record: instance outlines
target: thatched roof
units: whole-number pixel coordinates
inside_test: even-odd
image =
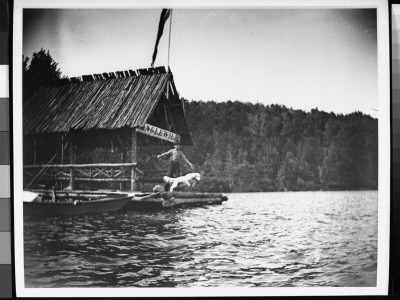
[[[29,100],[23,111],[24,135],[30,135],[48,133],[62,133],[74,130],[112,129],[141,127],[145,125],[151,117],[158,103],[165,95],[168,82],[174,85],[171,71],[166,72],[164,68],[153,69],[99,74],[91,76],[82,76],[82,78],[73,78],[66,80],[61,80],[58,85],[40,88]],[[182,106],[180,119],[184,120],[184,111]]]

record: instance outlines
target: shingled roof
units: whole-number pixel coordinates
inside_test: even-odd
[[[73,78],[66,80],[61,80],[58,85],[47,87],[42,87],[30,98],[23,111],[24,134],[29,135],[45,133],[55,133],[68,132],[72,130],[115,129],[126,127],[141,127],[145,125],[166,90],[167,85],[172,76],[170,71],[166,72],[164,68],[144,69],[136,71],[126,71],[93,75],[86,75],[81,78]]]

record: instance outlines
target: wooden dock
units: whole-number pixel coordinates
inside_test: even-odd
[[[181,192],[167,192],[151,193],[129,192],[102,190],[74,190],[72,191],[56,191],[57,198],[61,199],[64,198],[73,199],[88,198],[95,199],[106,195],[109,197],[117,197],[125,196],[130,198],[126,205],[120,207],[118,210],[122,211],[137,210],[155,210],[177,208],[181,208],[210,205],[219,205],[228,200],[228,197],[220,193]],[[46,203],[46,205],[40,203],[40,205],[36,204],[25,204],[37,207],[36,214],[47,214],[48,206],[61,206],[66,204],[59,205],[61,203],[51,204]],[[30,190],[33,192],[40,194],[46,194],[50,195],[50,191],[40,190]],[[37,211],[41,209],[44,211]]]
[[[137,194],[132,198],[130,202],[124,209],[131,210],[139,210],[162,209],[185,207],[199,206],[208,205],[217,205],[223,202],[228,200],[228,198],[222,194],[218,193],[205,193],[183,192],[162,192],[158,193],[145,193]]]

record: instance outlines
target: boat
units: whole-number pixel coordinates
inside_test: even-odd
[[[29,197],[24,197],[23,206],[23,211],[24,215],[37,216],[70,216],[97,213],[112,212],[120,210],[130,202],[134,195],[130,193],[126,193],[99,191],[46,191],[41,190],[37,191],[29,191]],[[37,195],[36,197],[32,197],[32,193]]]
[[[143,193],[135,194],[128,205],[123,209],[130,210],[147,210],[158,209],[181,208],[197,206],[210,205],[216,205],[221,204],[229,199],[221,193],[211,193],[189,192],[159,192],[157,193]]]

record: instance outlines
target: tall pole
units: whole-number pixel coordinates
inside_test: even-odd
[[[169,69],[170,53],[170,45],[171,35],[172,19],[172,14],[173,10],[171,8],[170,16],[170,20],[169,35],[168,50],[168,67]]]
[[[172,10],[171,8],[170,17],[170,22],[169,33],[168,50],[168,59],[167,68],[167,72],[169,72],[169,68],[170,54],[170,44],[171,36],[172,20]],[[166,94],[167,100],[169,100],[169,80],[167,83]]]

